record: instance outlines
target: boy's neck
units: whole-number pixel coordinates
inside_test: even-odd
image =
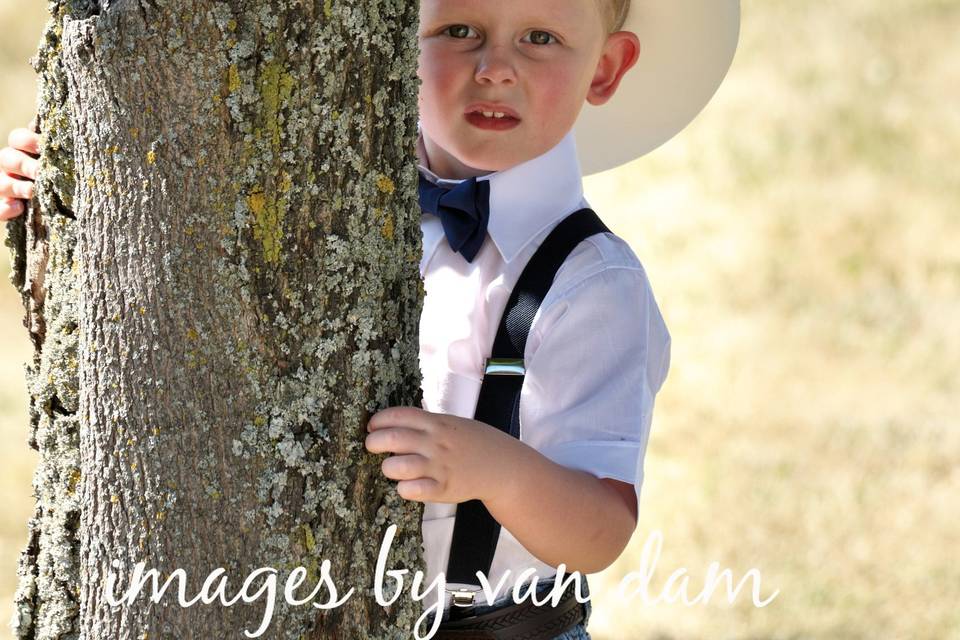
[[[436,144],[425,134],[422,134],[423,146],[427,157],[420,158],[420,162],[438,177],[443,179],[460,180],[487,175],[495,172],[486,170],[477,169],[464,164]]]

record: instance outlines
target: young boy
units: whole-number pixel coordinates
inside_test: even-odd
[[[538,617],[547,608],[514,603],[511,587],[539,577],[538,595],[549,589],[561,562],[568,572],[593,573],[608,567],[622,552],[636,526],[643,465],[655,396],[667,375],[671,340],[640,261],[625,242],[605,230],[578,242],[561,263],[532,320],[522,352],[517,434],[476,419],[491,349],[510,295],[532,257],[567,217],[589,207],[582,192],[581,166],[593,173],[623,163],[653,149],[683,128],[710,99],[730,64],[738,35],[738,0],[633,0],[574,0],[420,0],[420,134],[418,142],[424,246],[421,268],[426,294],[420,328],[423,408],[389,407],[370,418],[366,446],[372,453],[391,453],[381,467],[403,498],[425,502],[423,533],[428,585],[451,565],[458,506],[469,501],[482,504],[499,527],[486,577],[499,591],[490,603],[474,581],[449,581],[444,620],[472,618],[464,629],[504,628],[495,636],[551,638],[584,638],[591,605],[575,608],[565,619]],[[38,136],[19,128],[0,153],[0,220],[23,212],[18,198],[31,198]],[[463,219],[438,204],[446,191],[468,193],[477,210]]]

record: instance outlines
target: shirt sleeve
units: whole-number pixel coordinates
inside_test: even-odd
[[[643,461],[649,436],[655,397],[666,377],[670,359],[670,337],[643,268],[607,267],[574,284],[554,297],[548,294],[530,332],[525,351],[526,372],[520,402],[521,440],[558,464],[591,473],[599,478],[611,478],[634,484],[638,505],[643,476]]]

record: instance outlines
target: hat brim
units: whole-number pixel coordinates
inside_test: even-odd
[[[705,106],[716,92],[731,65],[738,42],[740,25],[740,0],[633,0],[623,30],[635,32],[640,40],[641,50],[637,63],[624,76],[614,96],[599,107],[585,103],[574,128],[583,176],[601,172],[633,160],[657,148],[685,128]]]

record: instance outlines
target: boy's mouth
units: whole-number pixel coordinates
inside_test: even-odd
[[[490,130],[504,130],[511,129],[519,124],[520,119],[512,109],[500,105],[484,104],[479,105],[472,105],[466,109],[465,116],[468,122],[480,128]]]

